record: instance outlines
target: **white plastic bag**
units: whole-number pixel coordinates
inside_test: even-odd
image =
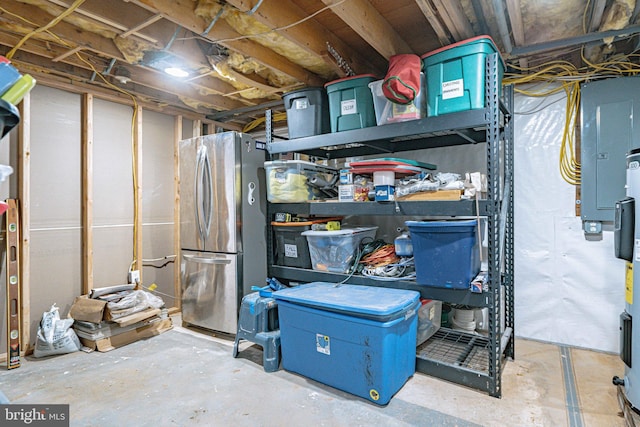
[[[48,312],[44,312],[37,333],[37,339],[34,351],[34,357],[42,357],[59,354],[64,354],[74,352],[80,350],[81,345],[77,336],[71,327],[75,319],[60,319],[59,313],[59,309],[54,303]]]

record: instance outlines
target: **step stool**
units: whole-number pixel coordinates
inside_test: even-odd
[[[277,314],[277,301],[273,298],[260,296],[259,292],[254,292],[243,297],[241,304],[238,327],[233,350],[233,357],[236,358],[238,354],[238,345],[240,340],[244,339],[262,346],[263,350],[263,367],[266,372],[273,372],[278,370],[280,358],[280,333]]]

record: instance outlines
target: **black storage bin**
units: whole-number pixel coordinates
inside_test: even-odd
[[[283,99],[287,114],[287,121],[290,139],[298,138],[322,134],[330,132],[330,119],[327,93],[322,87],[311,87],[290,92],[283,95]]]
[[[312,229],[310,225],[290,225],[293,223],[285,223],[288,225],[279,225],[276,223],[272,223],[275,234],[276,250],[275,262],[277,265],[302,268],[311,268],[310,254],[306,237],[301,235],[302,232]]]

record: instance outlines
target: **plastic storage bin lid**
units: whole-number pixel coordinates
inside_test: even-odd
[[[486,35],[479,36],[457,42],[434,50],[426,53],[421,56],[421,59],[426,59],[426,58],[437,54],[457,47],[469,45],[481,42],[489,42],[492,46],[493,50],[498,53],[500,53],[495,43],[491,37]],[[506,68],[506,65],[501,55],[499,55],[504,68]]]
[[[343,219],[343,217],[326,217],[328,218],[323,218],[309,219],[305,221],[299,221],[283,222],[271,221],[271,225],[278,227],[279,226],[284,227],[307,226],[320,223],[324,223],[330,221],[339,221]]]
[[[351,315],[358,317],[373,319],[385,322],[404,315],[407,310],[415,307],[420,295],[417,291],[390,288],[354,285],[338,285],[334,283],[322,282],[315,282],[283,290],[272,293],[274,298],[296,304],[328,311]]]
[[[322,230],[308,230],[301,233],[303,236],[323,237],[347,236],[364,232],[372,230],[377,230],[378,228],[376,225],[371,227],[364,227],[346,228],[339,230],[326,231]]]
[[[273,161],[268,161],[264,162],[264,167],[267,168],[271,167],[278,168],[299,168],[300,170],[311,171],[337,174],[337,169],[327,166],[321,165],[314,163],[306,161],[300,160],[275,160]]]
[[[373,74],[361,74],[359,75],[346,77],[339,79],[338,79],[325,83],[324,87],[327,88],[331,85],[332,85],[344,82],[351,80],[355,80],[357,79],[364,78],[379,79]]]
[[[290,91],[283,94],[282,97],[283,99],[298,94],[315,92],[320,91],[324,91],[323,87],[305,87],[307,88],[303,88],[295,90]]]

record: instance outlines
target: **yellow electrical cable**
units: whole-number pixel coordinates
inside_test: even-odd
[[[564,91],[566,98],[566,112],[560,150],[559,167],[562,178],[567,182],[573,185],[579,185],[581,181],[581,170],[580,165],[575,156],[575,128],[578,117],[580,105],[580,84],[593,79],[629,75],[635,75],[640,73],[640,65],[631,61],[640,57],[638,54],[619,55],[601,63],[593,63],[584,56],[584,50],[581,48],[581,57],[586,66],[579,69],[567,61],[552,61],[535,67],[523,68],[510,63],[511,68],[526,74],[520,74],[506,73],[503,82],[507,84],[528,84],[537,83],[543,85],[542,89],[533,91],[515,87],[516,92],[529,96],[544,97]]]
[[[245,126],[242,130],[242,132],[248,132],[252,130],[258,126],[266,121],[266,117],[262,117],[252,121],[245,125]],[[283,113],[277,113],[273,114],[272,119],[274,122],[286,120],[286,113],[282,112]]]
[[[129,270],[131,270],[133,265],[137,262],[140,249],[137,244],[136,236],[137,232],[137,222],[139,215],[138,190],[137,184],[138,180],[137,172],[135,166],[137,162],[137,155],[133,143],[135,135],[135,125],[137,117],[138,105],[137,100],[134,95],[127,91],[116,86],[110,82],[88,61],[83,58],[79,52],[75,52],[76,57],[82,62],[86,64],[105,84],[113,89],[130,97],[133,103],[133,111],[131,125],[131,131],[132,171],[134,206],[133,245],[133,260],[130,265]],[[34,35],[41,32],[45,32],[53,37],[65,47],[71,48],[74,47],[55,34],[43,27],[42,29],[37,29],[28,34],[10,51],[11,55],[29,38]],[[46,26],[48,28],[54,25],[83,3],[86,0],[78,0],[64,13]],[[23,17],[7,11],[0,6],[0,10],[13,16],[33,26],[38,25]]]
[[[37,29],[26,35],[7,53],[6,58],[11,59],[17,50],[30,38],[34,35],[41,32],[46,31],[50,28],[54,26],[80,6],[86,0],[76,0],[69,8],[57,17],[44,26]]]

